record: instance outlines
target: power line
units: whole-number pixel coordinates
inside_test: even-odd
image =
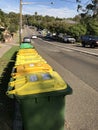
[[[60,0],[62,1],[72,3],[76,3],[76,1],[74,2],[75,1],[65,0]]]
[[[54,4],[54,2],[22,2],[22,5],[26,5],[33,4],[44,4],[42,3],[47,4]]]

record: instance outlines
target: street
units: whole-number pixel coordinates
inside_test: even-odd
[[[22,0],[15,1],[7,0],[5,1],[1,0],[0,7],[0,75],[0,130],[98,130],[98,0],[57,0],[51,1],[39,0],[35,1],[27,0],[28,1]]]
[[[69,96],[66,97],[66,111],[65,120],[66,118],[65,126],[65,130],[67,129],[70,130],[97,130],[98,128],[98,111],[97,107],[98,103],[98,88],[97,86],[98,82],[97,78],[98,74],[97,75],[98,69],[98,57],[97,57],[79,52],[73,50],[65,49],[64,47],[65,45],[61,43],[61,45],[62,47],[54,45],[48,43],[51,43],[51,41],[44,41],[40,39],[35,39],[32,44],[33,44],[39,53],[53,68],[55,70],[60,74],[65,81],[66,82],[71,86],[73,90],[73,94]]]

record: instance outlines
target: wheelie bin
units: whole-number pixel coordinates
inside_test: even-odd
[[[39,58],[42,59],[42,57],[41,56],[36,54],[37,55],[18,55],[16,59],[17,60],[26,60],[30,59],[31,60],[37,58],[35,59]]]
[[[25,84],[23,84],[23,82],[13,86],[6,92],[7,95],[12,98],[13,97],[17,99],[18,102],[19,100],[20,107],[23,123],[24,130],[64,130],[65,108],[65,98],[67,94],[71,94],[72,92],[72,90],[64,81],[59,75],[57,72],[53,71],[54,72],[44,73],[33,73],[29,75],[25,76]],[[19,78],[18,79],[19,81]]]
[[[20,49],[17,54],[17,56],[20,55],[25,55],[23,56],[28,55],[38,54],[38,52],[34,49],[29,49],[31,48],[27,49]]]
[[[42,62],[47,63],[44,59],[38,58],[34,59],[21,60],[15,62],[15,65],[21,65],[31,63],[35,63]]]
[[[27,56],[22,56],[24,57],[20,56],[17,56],[16,59],[15,65],[19,65],[33,63],[42,62],[42,61],[46,63],[48,63],[39,55],[31,56],[33,55],[29,55]]]
[[[20,45],[20,49],[25,49],[30,48],[34,48],[34,46],[29,43],[28,43],[24,42],[26,43],[21,43]]]
[[[14,66],[12,70],[11,76],[15,78],[19,76],[21,76],[25,75],[29,73],[36,72],[44,72],[42,71],[47,72],[53,71],[53,69],[49,64],[45,63],[39,63],[41,62],[37,63],[33,63],[21,65]]]

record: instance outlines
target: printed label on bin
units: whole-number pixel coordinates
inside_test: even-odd
[[[51,75],[47,73],[43,74],[45,73],[41,74],[43,79],[46,80],[52,79]]]
[[[33,67],[35,65],[33,64],[29,64],[30,67]]]
[[[38,79],[37,75],[31,75],[29,78],[30,81],[33,82],[38,80]]]

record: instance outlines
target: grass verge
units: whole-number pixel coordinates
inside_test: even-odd
[[[5,93],[6,93],[6,91],[8,87],[8,83],[10,79],[10,75],[12,70],[13,65],[14,66],[16,55],[16,53],[19,47],[17,46],[13,46],[9,51],[4,54],[2,58],[0,58],[0,130],[12,130],[13,114],[13,108],[14,104],[13,100],[8,98]]]

